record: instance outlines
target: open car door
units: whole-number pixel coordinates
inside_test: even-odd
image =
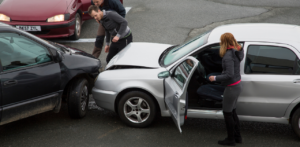
[[[184,124],[184,120],[187,114],[187,107],[188,109],[187,103],[188,97],[187,92],[187,88],[189,84],[191,77],[196,69],[199,61],[193,57],[189,57],[182,62],[178,64],[173,68],[172,68],[170,72],[171,74],[172,75],[164,79],[165,85],[165,102],[171,114],[171,116],[174,121],[180,132],[181,133],[182,132],[181,127]]]

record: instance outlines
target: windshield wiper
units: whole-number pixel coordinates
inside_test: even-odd
[[[162,66],[163,64],[163,60],[167,54],[168,54],[170,50],[178,46],[179,45],[176,45],[172,46],[168,48],[163,52],[159,58],[160,65]]]
[[[48,42],[56,47],[57,47],[65,51],[71,52],[70,51],[70,50],[62,46],[61,46],[54,42],[50,41],[48,41]]]

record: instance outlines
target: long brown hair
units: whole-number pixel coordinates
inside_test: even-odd
[[[241,46],[239,45],[234,37],[231,33],[225,33],[222,35],[221,36],[220,41],[221,39],[220,46],[220,56],[222,57],[224,56],[226,52],[228,47],[232,47],[236,50],[240,50]]]

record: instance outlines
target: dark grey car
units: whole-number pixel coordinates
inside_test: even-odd
[[[17,29],[8,25],[0,23],[0,78],[1,82],[0,87],[0,125],[4,124],[44,112],[53,110],[54,112],[58,112],[61,106],[62,100],[68,103],[69,115],[74,118],[81,118],[85,116],[87,110],[89,94],[94,83],[94,80],[98,74],[101,65],[100,60],[96,59],[91,55],[79,50],[66,47],[52,42],[48,42],[26,32]]]

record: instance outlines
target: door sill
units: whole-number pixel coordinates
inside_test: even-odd
[[[188,109],[199,110],[222,110],[222,108],[213,108],[203,107],[192,106],[188,107]]]

